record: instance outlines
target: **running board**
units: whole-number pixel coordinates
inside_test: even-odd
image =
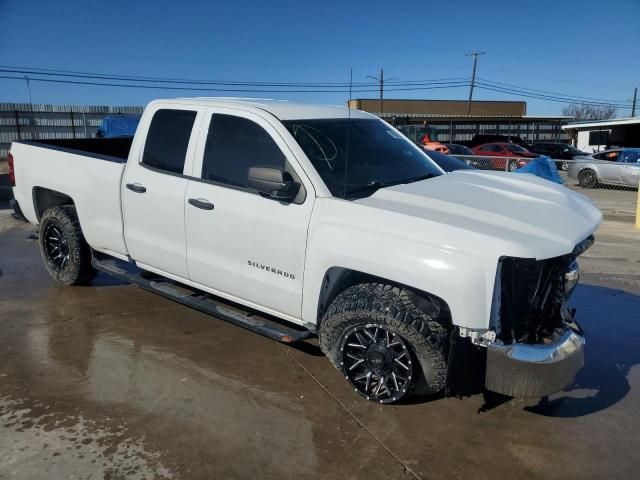
[[[94,257],[91,262],[93,267],[109,275],[139,286],[146,290],[150,291],[213,316],[280,342],[289,344],[308,338],[312,333],[306,329],[297,329],[286,326],[270,319],[241,310],[219,300],[209,294],[178,283],[160,276],[153,275],[152,278],[145,278],[137,267],[131,264],[113,259],[98,259]]]

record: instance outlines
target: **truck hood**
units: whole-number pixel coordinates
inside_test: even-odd
[[[477,254],[479,245],[490,245],[498,250],[500,255],[507,255],[543,259],[570,253],[577,244],[595,232],[602,219],[601,211],[586,197],[565,187],[529,174],[521,174],[459,170],[432,179],[380,189],[370,197],[356,200],[357,203],[403,215],[409,219],[435,223],[449,228],[433,228],[434,240],[455,249]],[[411,222],[408,222],[406,235],[411,236]]]

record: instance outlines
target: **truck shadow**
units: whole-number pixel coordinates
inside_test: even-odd
[[[577,318],[586,332],[585,365],[576,377],[574,383],[563,392],[541,400],[537,405],[524,408],[528,411],[546,416],[570,418],[583,416],[604,410],[622,400],[632,389],[627,377],[632,367],[640,363],[640,349],[637,342],[640,337],[640,296],[620,290],[584,284],[577,288],[571,302],[577,309]]]

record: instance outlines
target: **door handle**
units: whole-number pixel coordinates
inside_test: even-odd
[[[197,208],[205,210],[213,210],[214,208],[214,204],[210,203],[208,200],[204,199],[191,198],[187,200],[189,204]]]
[[[138,183],[126,183],[126,188],[136,193],[145,193],[146,191],[146,187]]]

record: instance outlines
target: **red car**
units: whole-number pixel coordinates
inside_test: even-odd
[[[533,153],[521,146],[513,143],[489,143],[476,146],[472,149],[475,155],[479,155],[490,158],[492,169],[513,171],[527,164],[527,159],[540,156]],[[507,160],[509,163],[507,168]]]

